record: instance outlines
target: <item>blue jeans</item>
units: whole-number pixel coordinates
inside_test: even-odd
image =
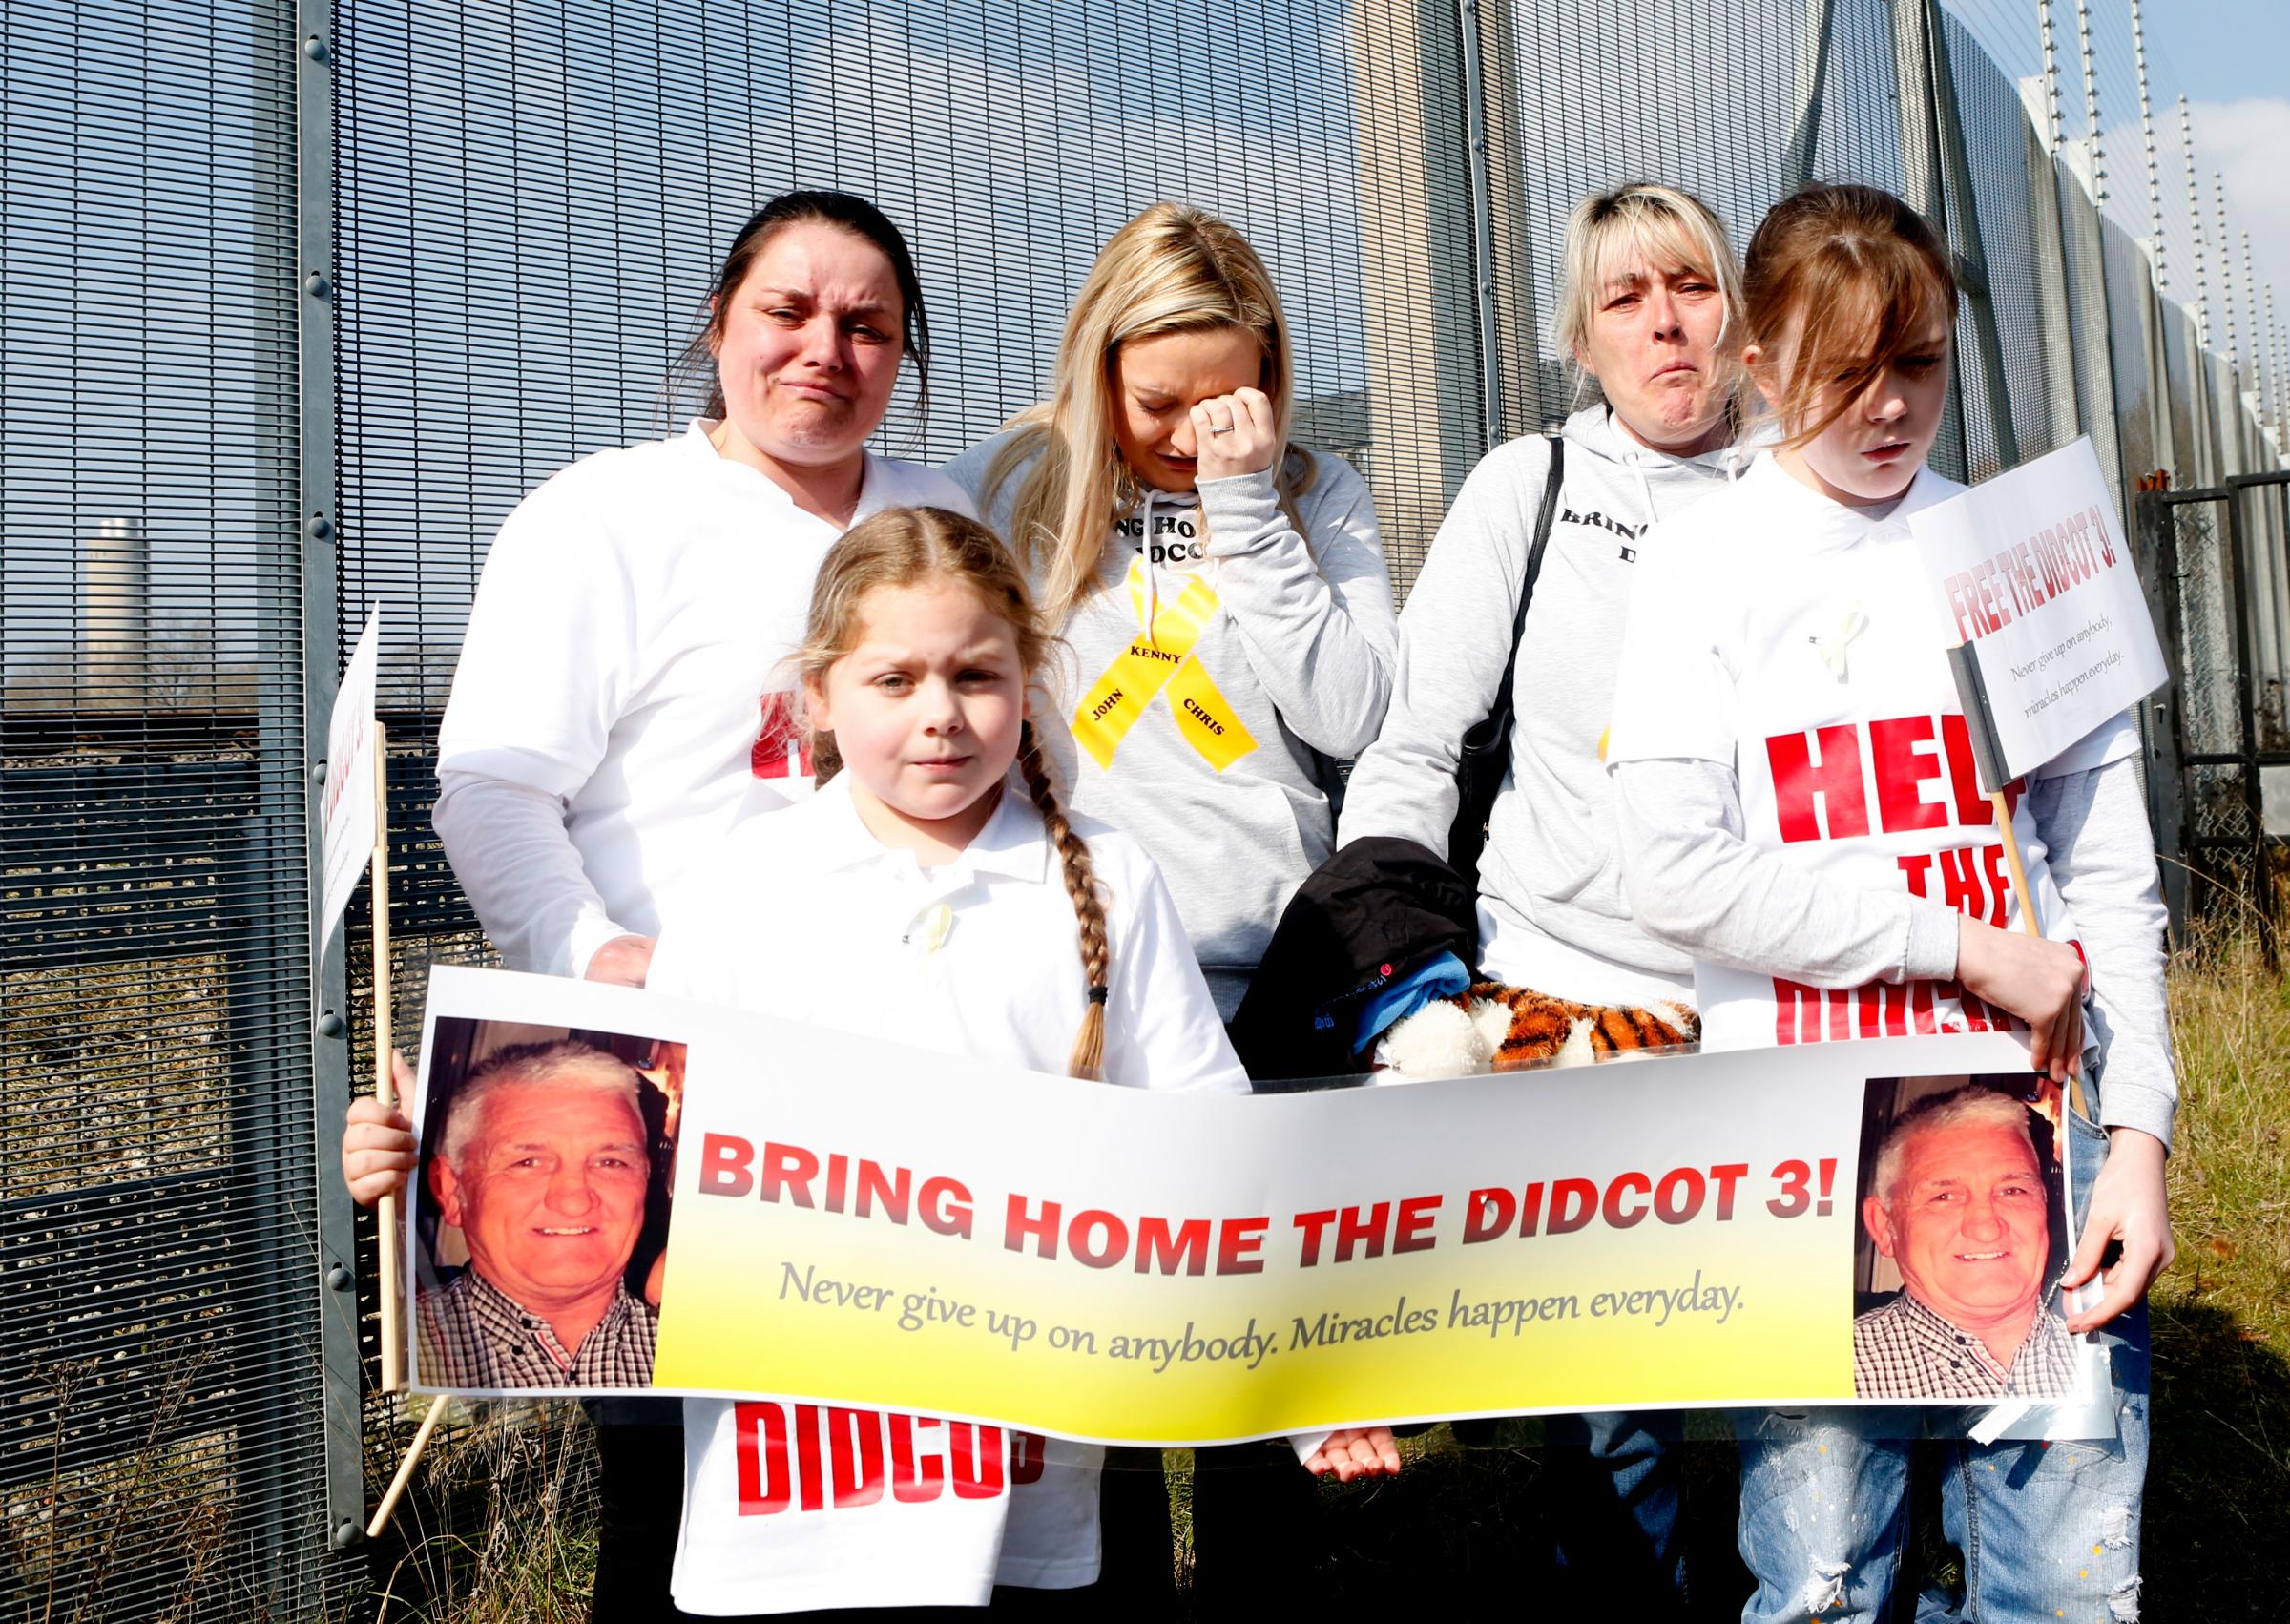
[[[1638,1619],[1680,1617],[1685,1597],[1681,1542],[1678,1537],[1680,1473],[1675,1450],[1675,1416],[1628,1412],[1548,1415],[1544,1422],[1547,1449],[1541,1473],[1543,1509],[1554,1545],[1557,1589],[1565,1616],[1624,1612]]]
[[[2149,1337],[2144,1302],[2101,1331],[2117,1396],[2117,1436],[2112,1440],[1976,1444],[1960,1436],[1944,1444],[1943,1532],[1965,1557],[1966,1593],[1962,1612],[1930,1591],[1918,1599],[1918,1622],[2137,1618],[2139,1528],[2149,1439]],[[1743,1620],[1886,1621],[1906,1539],[1909,1448],[1926,1412],[1885,1408],[1828,1408],[1803,1412],[1737,1411],[1741,1471],[1738,1550],[1759,1583]],[[2108,1144],[2100,1130],[2070,1113],[2071,1199],[2080,1220]]]

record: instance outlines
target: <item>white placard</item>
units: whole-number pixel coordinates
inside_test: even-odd
[[[375,712],[381,606],[376,603],[344,673],[330,718],[326,775],[323,792],[323,880],[321,909],[315,919],[312,945],[313,974],[317,976],[325,942],[340,920],[372,853],[376,842],[375,747]]]
[[[1973,649],[2007,772],[2014,778],[2040,766],[2167,681],[2168,675],[2121,525],[2088,436],[1909,517],[1952,637]]]

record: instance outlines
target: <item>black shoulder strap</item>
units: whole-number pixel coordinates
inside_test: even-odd
[[[1540,572],[1554,517],[1563,473],[1563,437],[1557,433],[1546,436],[1550,447],[1549,465],[1533,536],[1525,571],[1509,653],[1496,695],[1496,707],[1502,712],[1509,712],[1517,655],[1527,616]]]
[[[1563,472],[1563,444],[1557,436],[1550,436],[1551,452],[1538,519],[1528,557],[1509,655],[1488,714],[1461,736],[1457,762],[1458,806],[1448,833],[1447,860],[1457,873],[1474,874],[1497,795],[1506,773],[1514,712],[1512,689],[1519,646],[1554,517]]]

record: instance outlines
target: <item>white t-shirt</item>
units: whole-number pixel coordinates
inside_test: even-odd
[[[1087,1006],[1077,924],[1041,819],[1013,777],[988,824],[958,860],[931,870],[883,845],[862,825],[843,778],[790,809],[747,817],[669,902],[649,986],[850,1032],[877,1032],[893,1010],[903,1042],[1062,1073]],[[685,1611],[714,1614],[877,1605],[983,1604],[994,1583],[1062,1589],[1093,1582],[1099,1571],[1098,1450],[1042,1441],[920,1418],[758,1401],[686,1401],[687,1484],[673,1593]],[[1114,1086],[1248,1092],[1170,896],[1153,862],[1128,838],[1076,814],[1106,900],[1111,959],[1103,1077]],[[901,1484],[905,1459],[943,1460],[944,1491]],[[803,1426],[843,1441],[802,1449]]]
[[[598,946],[621,934],[656,931],[657,900],[727,823],[750,783],[799,794],[808,781],[789,753],[783,662],[801,639],[818,563],[842,531],[802,510],[761,471],[718,454],[700,419],[680,437],[596,453],[552,476],[510,512],[487,557],[439,739],[440,796],[433,818],[457,878],[510,968],[577,976]],[[894,506],[926,504],[972,512],[968,496],[940,473],[868,455],[856,517]]]
[[[1844,886],[1891,891],[2015,929],[2021,917],[1989,803],[1980,791],[1946,652],[1950,640],[1905,520],[1963,488],[1925,469],[1891,511],[1876,520],[1810,490],[1765,455],[1739,482],[1655,529],[1636,577],[1608,752],[1610,767],[1635,760],[1692,760],[1722,763],[1738,780],[1743,841],[1783,864]],[[1831,987],[1697,956],[1694,975],[1705,1048],[1724,1049],[2017,1026],[1946,979]],[[2015,782],[2012,818],[2039,923],[2051,938],[2072,941],[2075,927],[2050,874],[2044,842]],[[2136,731],[2119,718],[2038,771],[2041,778],[2099,766],[2136,750]]]

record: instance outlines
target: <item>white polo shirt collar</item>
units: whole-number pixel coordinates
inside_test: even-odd
[[[1861,510],[1827,498],[1789,474],[1770,450],[1759,455],[1743,478],[1760,505],[1748,509],[1762,535],[1794,537],[1806,552],[1836,552],[1872,541],[1884,542],[1906,538],[1910,533],[1907,521],[1910,514],[1956,495],[1962,489],[1926,466],[1920,467],[1899,501],[1881,518],[1872,518]],[[1778,521],[1774,515],[1777,510],[1787,516]]]
[[[824,872],[872,865],[888,874],[926,876],[933,892],[943,895],[961,889],[981,874],[1040,884],[1047,879],[1053,855],[1043,820],[1014,773],[1005,780],[994,814],[967,849],[950,863],[925,870],[912,852],[885,846],[864,824],[851,799],[848,774],[837,774],[810,802],[789,813],[803,819],[814,864]]]

